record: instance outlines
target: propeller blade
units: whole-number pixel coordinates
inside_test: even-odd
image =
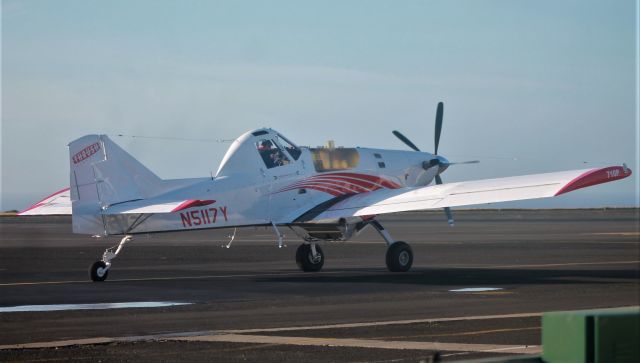
[[[450,226],[454,226],[454,221],[452,213],[450,208],[449,207],[445,207],[444,210],[445,213],[447,218],[448,223]],[[440,176],[436,174],[435,179],[437,185],[443,184],[443,182]]]
[[[415,151],[420,151],[412,142],[401,133],[399,131],[395,130],[392,133],[404,143],[408,146]]]
[[[454,221],[451,210],[449,207],[445,207],[444,209],[447,219],[448,223],[450,226],[454,226]]]
[[[437,108],[435,124],[435,149],[434,154],[438,155],[438,148],[442,129],[443,109],[443,102],[439,102]]]

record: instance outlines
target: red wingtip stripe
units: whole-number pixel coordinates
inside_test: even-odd
[[[568,192],[587,187],[599,184],[613,181],[625,178],[631,175],[632,173],[630,169],[618,166],[604,168],[591,170],[584,173],[574,179],[568,183],[555,194],[557,196]]]
[[[195,207],[204,206],[212,204],[216,202],[215,200],[187,200],[182,203],[173,209],[171,212],[175,212]]]

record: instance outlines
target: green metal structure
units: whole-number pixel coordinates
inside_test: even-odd
[[[613,362],[640,362],[640,309],[612,309],[610,310],[593,310],[545,313],[542,320],[542,338],[543,350],[542,361],[551,363],[560,362],[592,362],[596,363]]]

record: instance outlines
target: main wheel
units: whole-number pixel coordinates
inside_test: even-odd
[[[389,246],[386,255],[386,264],[389,271],[394,272],[406,272],[411,268],[413,260],[413,253],[410,245],[406,243],[401,241],[397,241]]]
[[[323,267],[324,261],[324,255],[322,250],[319,245],[315,245],[316,253],[316,257],[314,258],[310,244],[303,244],[298,247],[296,254],[296,262],[298,266],[302,271],[309,272],[314,272],[319,271]]]
[[[93,263],[89,270],[89,273],[91,280],[95,282],[99,282],[103,281],[107,278],[108,274],[108,270],[106,264],[102,261],[95,261],[97,262]]]

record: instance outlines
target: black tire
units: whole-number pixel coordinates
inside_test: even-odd
[[[386,257],[386,264],[389,271],[394,272],[405,272],[411,269],[413,259],[413,253],[410,245],[406,243],[401,241],[397,241],[389,246],[387,250]]]
[[[106,270],[106,264],[102,261],[95,261],[97,262],[93,263],[89,270],[89,274],[92,281],[96,282],[100,282],[105,281],[108,275],[108,270]]]
[[[324,262],[324,255],[322,250],[318,244],[315,248],[318,257],[314,260],[310,244],[303,244],[298,247],[296,254],[296,262],[298,266],[302,271],[309,272],[316,272],[322,269]]]

